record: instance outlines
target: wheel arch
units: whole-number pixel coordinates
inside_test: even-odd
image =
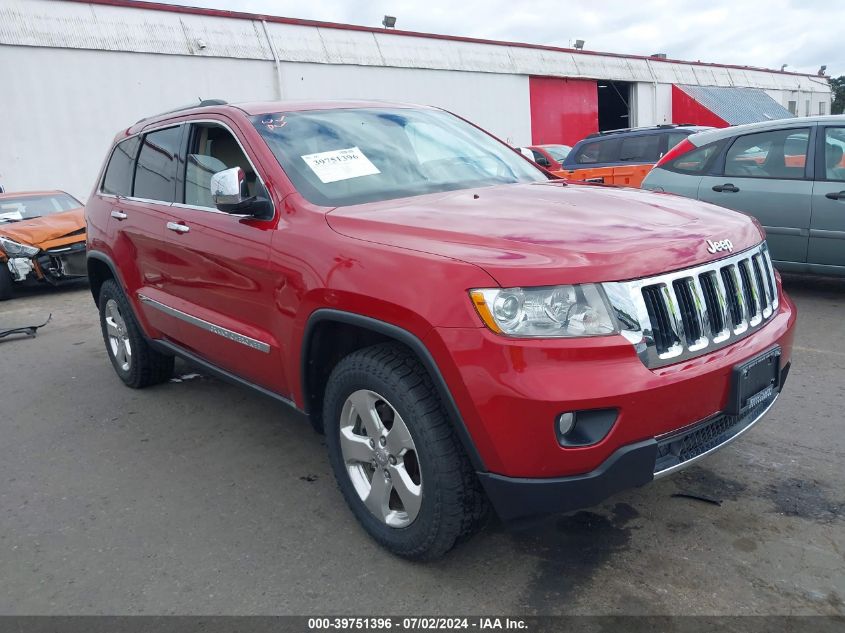
[[[124,287],[121,279],[113,262],[106,254],[96,251],[88,251],[86,258],[88,276],[91,292],[95,303],[99,308],[99,295],[103,283],[109,279],[114,279],[122,287]]]
[[[322,308],[313,312],[307,321],[302,340],[300,364],[300,377],[304,409],[318,430],[322,430],[321,416],[322,396],[331,370],[345,356],[359,349],[383,342],[395,342],[409,349],[423,366],[431,378],[446,410],[453,427],[475,470],[485,471],[483,461],[469,433],[449,388],[432,355],[421,339],[406,329],[387,322],[358,314],[330,308]]]

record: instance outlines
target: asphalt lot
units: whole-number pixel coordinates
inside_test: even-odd
[[[597,508],[567,516],[527,533],[510,533],[494,521],[477,537],[434,564],[413,564],[391,556],[368,539],[347,510],[331,475],[322,438],[273,401],[202,375],[139,392],[123,388],[108,362],[88,288],[31,290],[0,307],[0,326],[36,323],[52,311],[54,320],[33,339],[0,340],[0,614],[559,614],[845,614],[845,436],[842,419],[845,402],[845,281],[791,277],[785,282],[801,311],[789,385],[769,416],[740,440],[682,474],[618,496]],[[722,501],[720,505],[671,495],[682,491]],[[179,363],[177,376],[194,370]]]

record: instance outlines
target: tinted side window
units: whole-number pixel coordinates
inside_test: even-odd
[[[778,179],[799,179],[804,177],[809,138],[809,128],[772,131],[746,135],[738,137],[729,149],[726,157],[725,176],[769,178]]]
[[[181,135],[181,126],[150,132],[144,136],[137,162],[134,187],[134,197],[166,202],[173,202],[174,198],[177,169],[177,157]]]
[[[845,128],[827,128],[825,132],[824,158],[825,176],[826,180],[845,181]]]
[[[550,164],[547,158],[541,153],[534,150],[531,150],[533,154],[535,162],[544,167],[548,167]]]
[[[608,141],[597,141],[584,144],[578,151],[575,157],[575,162],[579,164],[589,164],[611,162],[615,161],[614,151],[615,143]]]
[[[702,147],[682,155],[665,165],[666,168],[677,172],[693,174],[702,174],[723,145],[717,142]]]
[[[681,133],[677,132],[670,132],[667,136],[667,142],[666,151],[671,150],[675,146],[687,138],[688,134]]]
[[[137,136],[120,142],[116,146],[109,161],[103,180],[101,191],[107,194],[119,196],[131,196],[134,163],[140,141]]]
[[[621,144],[619,160],[626,162],[655,162],[659,159],[661,135],[653,134],[651,135],[645,135],[633,136],[623,139]]]

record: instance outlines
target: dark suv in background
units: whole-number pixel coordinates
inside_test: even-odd
[[[665,124],[652,127],[622,129],[596,133],[589,136],[577,143],[562,163],[562,171],[554,172],[570,180],[597,182],[635,187],[639,187],[643,179],[657,161],[672,148],[692,134],[712,128],[685,124]]]

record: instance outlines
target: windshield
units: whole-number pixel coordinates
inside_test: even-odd
[[[0,198],[0,223],[30,219],[76,209],[84,205],[68,194],[63,193],[30,196],[10,197]]]
[[[473,126],[450,114],[435,110],[365,108],[325,110],[257,115],[251,120],[299,192],[312,203],[324,206],[343,206],[482,186],[547,180],[545,175],[513,150]]]
[[[570,146],[562,145],[555,145],[551,146],[542,146],[556,161],[560,162],[564,161],[570,152],[572,148]]]

